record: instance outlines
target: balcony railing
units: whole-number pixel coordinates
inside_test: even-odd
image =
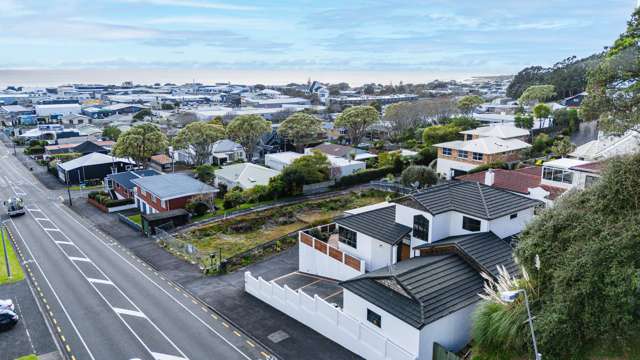
[[[299,232],[299,240],[300,246],[305,245],[311,247],[320,252],[330,257],[359,272],[364,273],[365,269],[365,262],[357,257],[350,255],[339,249],[338,237],[336,224],[332,223],[305,230]]]

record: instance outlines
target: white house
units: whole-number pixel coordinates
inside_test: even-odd
[[[217,165],[223,165],[227,163],[242,161],[246,161],[246,154],[242,145],[227,139],[223,139],[215,142],[212,146],[210,155],[206,163]],[[175,161],[183,162],[188,164],[192,164],[195,153],[193,148],[190,145],[188,148],[172,150],[172,156]]]
[[[257,185],[268,185],[270,179],[280,174],[280,171],[278,171],[252,163],[240,163],[222,167],[221,169],[215,170],[215,184],[218,188],[220,184],[224,184],[229,190],[237,186],[243,189],[250,189]]]
[[[599,134],[597,139],[586,143],[576,148],[569,156],[575,158],[582,160],[601,160],[616,156],[634,153],[640,150],[640,135],[636,130],[631,130],[621,136],[607,136],[601,133]]]
[[[566,189],[583,189],[590,186],[600,177],[601,163],[568,158],[562,158],[556,160],[548,161],[543,164],[541,184],[558,187]]]
[[[336,179],[346,175],[350,175],[358,171],[364,170],[366,167],[366,163],[362,161],[352,160],[330,155],[326,155],[331,165],[331,177]],[[280,171],[297,159],[306,155],[293,152],[279,152],[281,153],[265,154],[265,165],[270,168]]]
[[[471,317],[483,288],[482,272],[495,277],[499,274],[496,266],[504,266],[510,274],[517,275],[518,269],[512,255],[511,238],[520,232],[533,217],[535,208],[542,205],[540,201],[478,183],[454,181],[432,187],[392,202],[355,210],[331,224],[299,232],[299,267],[301,272],[339,280],[343,291],[342,308],[332,310],[327,319],[327,303],[315,296],[315,310],[299,312],[297,307],[306,305],[288,301],[283,305],[280,299],[300,298],[300,293],[252,277],[250,273],[245,274],[246,291],[293,317],[366,359],[432,359],[434,343],[438,344],[451,351],[461,350],[470,340]]]

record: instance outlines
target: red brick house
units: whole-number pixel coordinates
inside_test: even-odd
[[[204,195],[213,197],[218,190],[216,188],[201,182],[185,174],[166,174],[157,176],[143,177],[131,180],[135,185],[134,195],[136,207],[138,207],[142,213],[147,214],[163,212],[177,209],[184,208],[190,199],[199,195]]]

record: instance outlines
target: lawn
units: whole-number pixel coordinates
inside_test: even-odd
[[[39,358],[35,355],[33,354],[29,354],[31,355],[22,356],[14,360],[36,360]]]
[[[87,186],[77,185],[71,186],[70,185],[69,190],[73,191],[88,190],[98,190],[103,188],[104,186],[101,184],[97,184],[99,185]]]
[[[133,214],[135,215],[128,216],[129,220],[130,220],[141,226],[142,226],[141,215],[142,214]]]
[[[11,278],[8,277],[5,259],[5,254],[3,248],[1,243],[0,245],[0,285],[5,284],[17,282],[24,279],[24,274],[21,267],[18,259],[15,253],[11,242],[8,234],[5,229],[1,231],[5,231],[5,239],[8,257],[9,259],[9,266],[11,270],[12,276]]]
[[[262,244],[285,236],[289,234],[308,227],[330,222],[346,210],[381,202],[385,200],[386,193],[374,191],[367,191],[360,194],[348,194],[329,199],[312,201],[258,212],[202,226],[188,232],[181,236],[181,240],[189,242],[205,253],[216,253],[221,250],[223,258],[228,258]]]

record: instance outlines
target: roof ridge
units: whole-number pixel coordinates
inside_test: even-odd
[[[478,188],[484,209],[487,216],[487,217],[491,217],[491,215],[487,206],[485,198],[483,192],[482,188],[479,182],[476,183],[476,184]]]

